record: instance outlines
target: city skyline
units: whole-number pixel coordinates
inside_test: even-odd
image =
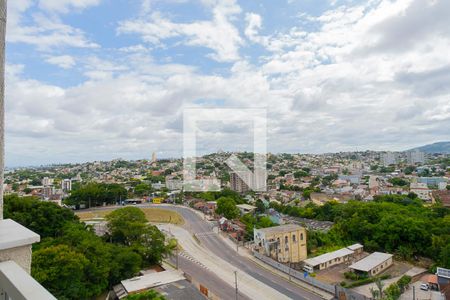
[[[22,0],[10,2],[8,8],[6,84],[6,164],[10,166],[103,160],[119,157],[134,159],[147,156],[148,149],[157,149],[167,157],[180,157],[182,152],[182,114],[185,107],[264,108],[268,111],[268,152],[320,153],[371,149],[399,151],[434,142],[449,140],[450,110],[447,86],[449,58],[442,54],[450,50],[449,22],[445,13],[450,7],[447,1],[287,1],[280,3],[215,0],[191,1],[125,1],[89,0],[83,1]],[[250,151],[251,125],[218,123],[205,126],[199,139],[204,141],[199,150],[202,154],[219,150]]]

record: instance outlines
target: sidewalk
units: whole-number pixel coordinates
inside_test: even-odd
[[[289,275],[273,267],[254,257],[250,250],[242,246],[239,246],[237,253],[239,255],[249,259],[260,267],[265,269],[278,276],[288,281],[289,281]],[[291,277],[290,281],[298,286],[316,294],[324,299],[333,299],[334,295],[331,294],[295,278]],[[228,237],[224,236],[226,234],[221,232],[220,231],[219,235],[222,240],[232,249],[236,250],[236,244],[229,239]]]

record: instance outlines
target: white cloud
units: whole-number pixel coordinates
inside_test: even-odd
[[[140,34],[145,42],[158,45],[167,39],[177,37],[186,38],[183,43],[190,46],[199,46],[212,49],[215,52],[210,56],[217,61],[234,61],[239,59],[239,48],[243,43],[238,30],[232,23],[235,16],[241,12],[240,8],[234,1],[226,0],[209,1],[203,0],[204,4],[212,10],[212,20],[208,21],[197,21],[190,23],[179,23],[173,22],[163,16],[158,12],[152,13],[149,19],[128,20],[121,22],[118,28],[118,33],[135,33]]]
[[[42,9],[53,12],[62,13],[67,13],[71,10],[81,10],[91,6],[95,6],[100,4],[101,0],[39,0],[39,5]]]
[[[63,47],[94,48],[99,47],[96,43],[89,41],[85,36],[84,32],[78,29],[62,23],[57,19],[50,19],[42,15],[34,15],[34,24],[29,26],[18,23],[8,22],[7,38],[7,42],[12,43],[24,43],[36,46],[39,50],[46,51],[56,47]]]
[[[59,56],[52,56],[47,58],[46,61],[47,62],[54,65],[58,66],[64,69],[70,69],[75,66],[76,63],[74,58],[72,56],[66,55],[63,55]]]
[[[99,47],[99,45],[89,40],[83,31],[69,25],[65,24],[55,15],[49,16],[40,12],[33,13],[31,17],[25,16],[26,13],[33,8],[35,3],[30,0],[19,0],[15,1],[10,1],[8,6],[7,39],[7,43],[23,43],[36,46],[41,51],[48,51],[53,48],[64,47],[91,48]],[[86,4],[90,1],[83,0],[77,4],[79,8],[83,3]],[[70,1],[62,1],[65,7],[69,7]],[[49,5],[54,2],[48,2]]]
[[[246,26],[245,33],[246,37],[252,41],[255,41],[260,42],[260,38],[258,36],[258,31],[261,29],[262,25],[262,19],[260,15],[253,13],[248,13],[245,15],[245,19],[247,23],[247,28]]]
[[[113,49],[115,56],[106,50],[91,56],[75,59],[79,68],[87,78],[76,86],[64,88],[27,78],[21,65],[8,66],[7,103],[9,150],[11,160],[68,161],[118,157],[137,158],[149,153],[155,148],[169,156],[178,156],[181,152],[181,113],[184,105],[191,107],[221,99],[225,107],[268,107],[269,151],[314,152],[375,149],[401,150],[419,144],[448,138],[450,123],[449,87],[450,71],[450,52],[449,20],[445,16],[448,1],[425,2],[420,0],[372,1],[359,5],[337,6],[317,17],[302,15],[302,21],[285,30],[262,35],[263,14],[246,13],[242,36],[265,47],[267,52],[247,60],[238,54],[244,42],[236,26],[242,10],[234,1],[202,0],[203,5],[212,12],[212,19],[192,22],[174,22],[175,16],[154,12],[149,16],[121,22],[118,33],[138,33],[144,42]],[[165,54],[164,43],[175,38],[186,45],[207,47],[212,50],[216,60],[234,62],[224,73],[205,71],[193,61],[172,60],[148,51],[160,45],[159,51]],[[228,136],[221,134],[219,139],[204,141],[205,149],[243,149],[248,140],[239,139],[239,134]],[[68,39],[75,33],[53,20],[51,25],[39,20],[47,29],[41,33],[38,28],[30,33],[32,44],[37,44],[40,36],[45,42],[51,32],[69,30]],[[264,32],[271,32],[270,24],[264,19]],[[22,0],[17,10],[25,10],[28,4]],[[313,29],[305,30],[304,22],[313,22]],[[412,25],[418,23],[426,29],[416,31]],[[47,47],[59,44],[47,41]],[[77,38],[84,37],[82,31]],[[416,32],[420,39],[414,39]]]

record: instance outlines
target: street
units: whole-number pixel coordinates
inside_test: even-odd
[[[239,299],[245,299],[244,295],[251,299],[297,299],[318,300],[323,298],[285,279],[260,266],[248,258],[242,255],[223,241],[221,237],[213,231],[213,225],[208,221],[203,219],[200,213],[183,206],[155,204],[142,204],[137,207],[150,207],[176,211],[184,218],[185,222],[182,227],[166,224],[159,226],[162,230],[168,231],[177,238],[184,251],[179,257],[179,268],[201,281],[216,295],[225,299],[234,298],[234,270],[238,270],[239,294]],[[111,209],[111,207],[91,209],[96,210]]]
[[[202,219],[200,215],[188,208],[182,206],[150,205],[152,207],[160,207],[166,209],[177,211],[184,218],[185,222],[184,226],[190,233],[195,234],[203,246],[218,257],[229,263],[242,272],[244,272],[256,280],[261,282],[277,291],[287,297],[293,299],[322,299],[321,297],[306,290],[278,276],[273,274],[269,271],[260,267],[252,261],[247,258],[242,256],[224,242],[217,234],[213,232],[213,227],[210,222]]]

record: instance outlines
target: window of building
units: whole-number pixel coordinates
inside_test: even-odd
[[[285,244],[288,244],[288,236],[285,236]]]
[[[301,233],[300,236],[300,240],[304,241],[303,240],[303,233]]]
[[[296,235],[294,234],[292,238],[294,243],[296,242]]]

